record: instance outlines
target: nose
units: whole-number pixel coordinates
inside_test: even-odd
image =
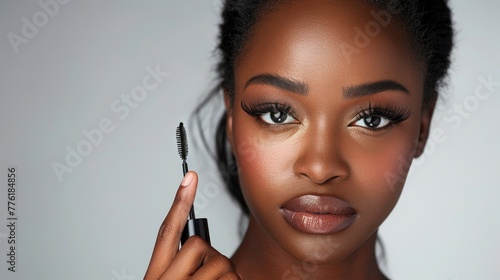
[[[341,135],[330,128],[320,127],[315,128],[310,128],[305,134],[299,155],[294,165],[294,170],[295,174],[306,178],[316,184],[321,185],[330,182],[340,182],[346,180],[349,176],[349,166],[342,152],[342,139]]]

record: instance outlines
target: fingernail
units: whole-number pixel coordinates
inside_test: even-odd
[[[188,172],[184,177],[181,183],[182,186],[186,187],[190,185],[194,178],[194,174],[192,172]]]

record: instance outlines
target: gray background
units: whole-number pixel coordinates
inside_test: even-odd
[[[38,1],[1,1],[0,9],[0,279],[141,279],[149,261],[157,230],[169,207],[182,175],[175,139],[175,128],[180,121],[186,122],[196,102],[212,85],[213,54],[220,6],[219,1],[72,1],[58,5],[58,10],[48,16]],[[500,41],[498,37],[500,2],[492,0],[471,1],[453,0],[451,4],[454,10],[457,30],[457,45],[448,88],[443,92],[433,125],[434,135],[424,156],[415,162],[399,204],[380,230],[386,249],[388,274],[394,279],[498,279],[499,220],[498,146],[499,130],[497,125],[500,87],[499,57]],[[202,151],[190,149],[189,164],[201,174],[197,202],[198,214],[210,220],[213,247],[230,256],[238,244],[238,210],[220,187],[215,170],[209,168]],[[17,166],[17,273],[7,272],[7,166]],[[64,165],[69,148],[74,149],[86,139],[82,132],[95,130],[107,118],[115,129],[104,136],[60,181],[51,166],[55,161]],[[169,74],[124,116],[111,108],[113,104],[122,106],[121,95],[130,95],[148,74],[147,66]],[[23,17],[33,24],[35,16],[39,26],[17,48],[10,43],[9,34],[22,35]],[[480,99],[475,96],[476,88],[481,85],[481,77],[497,82],[490,95]],[[457,106],[463,106],[464,112],[458,114]]]

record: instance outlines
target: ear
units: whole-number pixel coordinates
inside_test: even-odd
[[[425,146],[429,136],[430,132],[430,126],[433,114],[437,100],[437,94],[435,94],[436,98],[434,98],[423,105],[421,117],[420,130],[417,145],[417,149],[414,157],[417,158],[423,154]]]
[[[233,141],[233,105],[227,89],[223,89],[224,100],[226,112],[226,136],[229,143],[231,147],[231,150],[234,155],[233,146],[234,148]]]

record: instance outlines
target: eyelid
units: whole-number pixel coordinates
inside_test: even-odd
[[[292,106],[284,102],[276,101],[266,101],[247,104],[246,102],[242,100],[241,102],[241,106],[244,111],[253,116],[259,116],[263,114],[263,113],[272,112],[268,109],[272,107],[273,107],[281,111],[281,112],[289,114],[295,117],[296,113]]]
[[[378,116],[385,117],[391,120],[396,121],[402,121],[408,119],[412,114],[411,109],[407,109],[403,107],[399,107],[388,105],[378,105],[380,104],[373,105],[369,102],[368,106],[360,108],[355,112],[357,112],[354,117],[355,120],[358,120],[368,116]]]

